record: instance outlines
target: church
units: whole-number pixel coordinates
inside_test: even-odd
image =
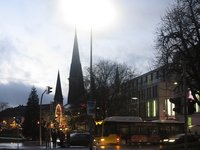
[[[74,42],[70,69],[69,78],[69,87],[67,104],[63,104],[63,98],[61,82],[60,76],[60,72],[58,71],[54,97],[53,101],[49,104],[41,104],[40,107],[41,113],[41,117],[43,122],[46,122],[50,128],[56,128],[54,127],[64,130],[86,130],[87,126],[86,123],[88,122],[87,119],[86,105],[87,101],[86,94],[84,87],[83,76],[79,53],[78,42],[77,37],[77,33],[75,32]],[[20,105],[20,106],[13,108],[9,108],[5,110],[0,113],[0,122],[6,122],[7,126],[9,124],[16,124],[15,121],[15,117],[19,115],[22,119],[24,116],[26,106]]]

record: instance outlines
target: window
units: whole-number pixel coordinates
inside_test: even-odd
[[[152,109],[153,113],[153,117],[157,116],[156,115],[156,113],[157,107],[155,99],[153,102],[153,109],[152,107],[153,111]]]
[[[195,104],[196,112],[200,113],[200,107],[197,103]],[[197,99],[199,100],[200,99],[198,95],[196,95]]]
[[[146,76],[144,76],[142,80],[143,80],[143,85],[146,85],[147,81]]]
[[[156,74],[156,79],[159,79],[159,71],[157,71]]]
[[[146,91],[147,90],[143,89],[143,93],[144,95],[143,96],[145,101],[146,97]]]
[[[147,76],[147,84],[151,84],[152,83],[151,80],[151,74]]]
[[[156,117],[157,115],[157,108],[158,110],[157,104],[157,100],[152,100],[154,101],[148,101],[147,104],[147,116],[150,117]]]
[[[150,87],[148,88],[147,89],[147,99],[150,99],[152,96],[151,91],[151,87]]]
[[[200,107],[197,103],[195,104],[196,112],[199,112],[200,114]]]
[[[168,98],[167,100],[166,98],[165,103],[165,111],[167,116],[175,116],[175,112],[173,110],[174,106],[175,107],[174,103],[171,103]]]
[[[138,81],[138,85],[141,86],[141,78],[139,78]]]
[[[153,79],[153,73],[151,73],[151,79],[150,79],[152,83]]]
[[[157,85],[155,86],[153,86],[153,96],[152,94],[153,98],[155,98],[157,97]]]

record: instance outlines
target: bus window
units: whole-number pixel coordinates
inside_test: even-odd
[[[108,136],[110,134],[115,134],[116,132],[116,125],[107,123],[108,124],[104,124],[104,128],[103,126],[104,130],[103,135],[106,136]]]
[[[128,127],[120,127],[119,129],[119,133],[124,135],[128,134],[129,130],[128,131]]]
[[[102,134],[102,125],[96,125],[95,128],[95,136],[100,137]]]
[[[129,138],[129,131],[128,127],[120,127],[119,130],[119,134],[122,140],[122,143],[127,143],[127,139]]]

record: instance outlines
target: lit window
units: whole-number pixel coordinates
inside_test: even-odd
[[[196,107],[196,112],[200,112],[200,106],[196,103],[195,109]],[[200,99],[198,94],[197,96],[196,94],[197,99],[199,100]]]
[[[150,102],[147,102],[147,116],[150,117]]]
[[[156,117],[157,113],[156,115],[157,109],[157,101],[155,100],[153,101],[147,102],[147,116],[150,117]]]
[[[173,108],[176,106],[174,104],[169,101],[169,99],[167,99],[166,101],[165,99],[165,103],[166,107],[165,105],[165,111],[168,116],[175,116],[175,111],[174,113]]]
[[[157,110],[156,104],[156,100],[154,100],[153,103],[153,115],[155,118],[156,114],[156,108]]]
[[[196,112],[200,112],[200,107],[197,103],[195,104]]]

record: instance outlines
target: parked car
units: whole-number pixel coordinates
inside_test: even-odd
[[[181,133],[183,134],[178,134],[170,138],[169,139],[168,141],[169,143],[180,144],[185,142],[185,137],[186,137],[185,133]],[[187,138],[187,142],[189,143],[194,142],[198,142],[199,140],[199,136],[194,134],[188,133]]]
[[[91,149],[92,149],[93,143],[93,139],[90,133],[88,132],[75,132],[70,134],[70,139],[66,139],[66,141],[70,142],[66,144],[69,146],[85,146]]]

